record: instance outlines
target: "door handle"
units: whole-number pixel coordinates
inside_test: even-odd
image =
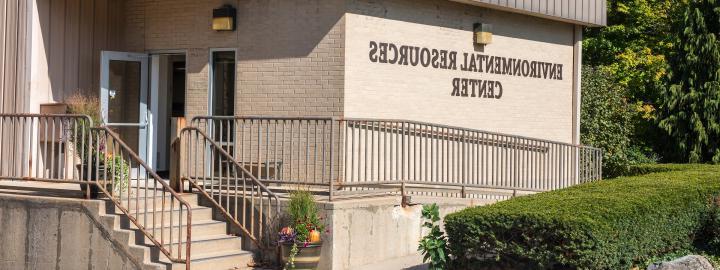
[[[144,123],[106,123],[105,126],[125,127],[137,127],[144,128],[148,126],[148,123],[146,122]]]

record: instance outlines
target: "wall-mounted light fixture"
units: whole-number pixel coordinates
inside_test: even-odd
[[[235,8],[230,5],[225,5],[221,7],[213,10],[212,29],[216,31],[234,31],[236,23],[236,15],[237,13]]]
[[[474,41],[476,44],[485,45],[492,43],[492,26],[491,24],[483,23],[475,23],[473,29],[474,27]]]

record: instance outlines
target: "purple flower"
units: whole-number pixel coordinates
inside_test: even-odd
[[[292,243],[296,241],[297,234],[296,232],[288,233],[279,232],[279,243]]]

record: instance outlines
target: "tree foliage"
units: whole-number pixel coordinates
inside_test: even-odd
[[[669,34],[673,19],[678,15],[673,11],[683,6],[686,1],[670,0],[608,0],[608,26],[600,28],[588,28],[585,33],[584,48],[584,62],[589,65],[603,68],[615,76],[618,83],[628,89],[627,93],[631,103],[648,113],[652,113],[652,107],[642,106],[652,104],[656,97],[657,83],[666,75],[666,55],[673,47],[673,36]]]
[[[675,145],[679,152],[686,161],[693,162],[711,161],[720,164],[720,42],[717,37],[720,33],[720,0],[693,0],[685,9],[683,20],[679,21],[675,29],[677,46],[671,57],[669,66],[672,71],[668,76],[670,84],[663,93],[660,99],[662,105],[659,126],[675,139]]]
[[[631,146],[631,135],[633,131],[633,118],[634,114],[632,106],[627,101],[625,88],[615,81],[611,73],[606,70],[584,66],[582,72],[582,86],[583,90],[581,106],[581,143],[604,149],[603,166],[603,173],[606,178],[621,175],[628,171],[629,166],[637,163],[646,162],[643,154],[637,154],[639,150]]]

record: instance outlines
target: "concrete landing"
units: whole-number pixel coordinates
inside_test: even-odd
[[[0,180],[0,194],[17,195],[30,195],[51,197],[64,198],[73,198],[82,199],[84,197],[79,184],[65,183],[55,183],[32,181],[20,181]]]

